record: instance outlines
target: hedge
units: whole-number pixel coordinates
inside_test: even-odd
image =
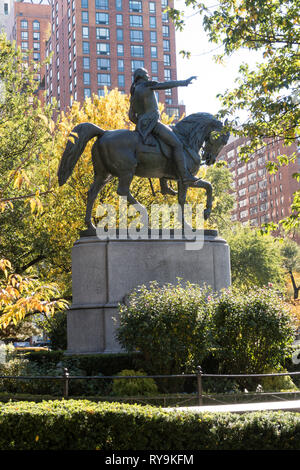
[[[139,362],[141,355],[140,353],[121,353],[101,354],[67,355],[62,351],[35,351],[33,352],[26,353],[25,357],[31,362],[39,364],[51,363],[56,364],[61,361],[64,367],[75,367],[84,371],[88,375],[97,375],[100,373],[107,376],[115,375],[123,369],[134,369]]]
[[[269,412],[247,413],[241,415],[228,413],[194,413],[186,411],[178,411],[168,412],[162,409],[146,406],[111,403],[95,403],[87,401],[47,401],[40,403],[19,402],[6,404],[0,403],[0,450],[147,450],[294,450],[298,450],[300,446],[300,414],[289,412]]]

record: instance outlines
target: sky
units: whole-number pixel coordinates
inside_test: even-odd
[[[258,59],[258,56],[246,50],[240,51],[236,53],[231,57],[225,59],[225,65],[216,64],[213,57],[223,50],[216,45],[208,42],[207,35],[203,30],[201,18],[199,14],[195,14],[194,10],[185,8],[186,26],[183,32],[176,31],[177,65],[177,79],[180,80],[196,75],[198,78],[187,87],[178,88],[179,102],[183,101],[186,106],[186,114],[191,114],[195,112],[208,112],[213,114],[219,111],[221,107],[220,102],[216,95],[234,87],[234,81],[238,74],[238,69],[242,62],[246,62],[254,66]],[[191,52],[191,59],[183,58],[179,54],[179,50],[187,50]],[[176,8],[183,10],[183,2],[178,0]]]

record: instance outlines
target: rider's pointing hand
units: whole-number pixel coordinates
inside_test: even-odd
[[[186,86],[187,86],[195,79],[197,79],[197,76],[193,76],[189,78],[186,80]]]

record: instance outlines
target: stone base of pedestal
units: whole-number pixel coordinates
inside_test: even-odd
[[[68,313],[67,323],[68,327],[68,354],[76,354],[120,352],[121,348],[115,337],[115,332],[118,325],[118,305],[123,302],[125,297],[136,287],[143,284],[147,285],[154,280],[161,284],[177,282],[177,278],[193,283],[210,285],[214,291],[218,291],[229,286],[231,282],[230,269],[230,258],[229,247],[224,239],[218,237],[217,231],[204,231],[203,241],[199,243],[181,238],[175,233],[171,239],[165,239],[161,237],[157,239],[119,239],[101,240],[97,236],[83,237],[74,243],[72,255],[72,279],[73,303]]]

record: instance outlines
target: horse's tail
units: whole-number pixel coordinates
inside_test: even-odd
[[[69,139],[66,146],[61,159],[58,171],[58,177],[59,185],[61,186],[66,183],[66,182],[71,175],[77,162],[79,158],[83,152],[89,140],[97,136],[102,136],[105,131],[99,127],[93,124],[89,123],[82,123],[73,128],[71,135],[74,142]]]

